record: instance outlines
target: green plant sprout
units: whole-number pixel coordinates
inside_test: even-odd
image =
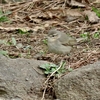
[[[100,19],[100,9],[98,9],[94,7],[92,7],[92,9],[96,14]]]
[[[6,12],[4,13],[1,9],[0,12],[0,22],[4,22],[9,21],[8,17],[6,16],[12,12]]]
[[[73,67],[72,69],[70,66],[66,69],[70,72],[73,71]]]
[[[42,50],[38,52],[40,53],[38,54],[45,55],[46,53],[46,51]]]
[[[93,34],[93,38],[99,39],[100,37],[100,32],[99,31]]]
[[[8,55],[8,51],[0,50],[0,55],[8,56],[6,55]]]
[[[55,71],[57,72],[54,75],[57,76],[57,77],[64,73],[64,72],[66,72],[65,65],[66,63],[64,62],[62,63],[61,68],[59,70],[57,70],[59,66],[54,64],[47,63],[40,66],[38,66],[44,70],[44,74],[49,75],[52,74]],[[57,70],[57,71],[56,70]]]
[[[6,45],[11,46],[11,45],[16,46],[17,44],[17,42],[15,38],[13,37],[12,36],[11,40],[6,43]]]
[[[85,20],[88,20],[88,16],[85,16]]]
[[[17,42],[15,38],[13,36],[12,39],[12,43],[15,47],[17,43]]]
[[[46,46],[48,42],[47,43],[47,39],[44,39],[43,42]]]
[[[90,39],[90,34],[87,32],[80,34],[81,37],[87,39],[85,40]]]
[[[17,30],[19,34],[29,34],[29,32],[24,30],[19,29]]]

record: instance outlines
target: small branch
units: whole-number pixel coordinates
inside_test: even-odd
[[[51,74],[44,83],[44,84],[48,83],[49,79],[62,67],[63,61],[64,60],[61,60],[60,65],[55,71],[51,73]],[[47,88],[47,85],[46,85],[44,90],[43,95],[41,100],[44,100],[45,93]]]

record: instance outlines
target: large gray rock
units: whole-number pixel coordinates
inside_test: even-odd
[[[55,93],[58,99],[63,100],[100,100],[100,61],[97,62],[93,64],[88,65],[81,68],[77,69],[62,77],[58,80],[57,81],[56,83],[55,81],[54,90],[55,88]]]
[[[10,59],[3,56],[0,56],[0,99],[1,100],[41,100],[39,99],[38,99],[38,95],[41,95],[40,90],[43,84],[45,78],[42,72],[38,68],[39,65],[47,63],[48,62],[43,61],[31,60],[22,58],[14,59]],[[5,99],[1,99],[2,98],[7,98]]]

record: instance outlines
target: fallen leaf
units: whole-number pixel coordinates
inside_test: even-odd
[[[100,3],[100,0],[96,0],[92,3]]]
[[[74,0],[68,0],[66,1],[68,5],[69,4],[71,6],[84,7],[86,6],[80,2],[78,2]]]
[[[85,16],[89,16],[88,17],[89,22],[94,23],[100,22],[99,21],[99,19],[95,12],[89,10],[85,10],[87,11],[84,11]]]
[[[67,18],[65,20],[68,22],[73,21],[77,19],[82,17],[83,16],[80,11],[71,9],[69,9],[68,11],[67,9],[66,15],[67,13]]]
[[[5,55],[5,57],[8,53],[8,51],[0,50],[0,54],[3,55]]]

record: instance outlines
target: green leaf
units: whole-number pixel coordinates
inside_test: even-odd
[[[12,12],[5,12],[4,14],[2,10],[0,10],[0,22],[4,22],[9,20],[7,16],[7,15],[11,13]]]
[[[92,9],[96,14],[100,19],[100,10],[94,7],[92,7]]]
[[[54,64],[50,64],[50,67],[54,68],[58,67],[58,66]]]
[[[43,69],[47,69],[45,67],[45,65],[40,65],[39,67]]]
[[[95,38],[99,38],[100,36],[100,32],[97,32],[93,34],[94,39]]]
[[[47,43],[47,39],[45,39],[44,38],[43,43],[47,45],[48,41]]]
[[[81,37],[86,38],[87,38],[87,34],[81,34]]]
[[[87,40],[90,39],[90,34],[87,32],[83,32],[85,33],[80,34],[81,37]]]
[[[19,29],[18,28],[18,33],[21,34],[27,34],[29,32],[24,30]]]
[[[43,72],[46,74],[50,74],[50,72],[48,71]]]
[[[12,39],[12,43],[15,47],[17,43],[15,38],[13,36]]]
[[[65,67],[64,66],[66,65],[66,62],[63,62],[62,65],[61,69]]]
[[[0,15],[4,14],[3,13],[1,9],[0,11]]]
[[[57,72],[57,74],[61,74],[62,73],[59,69]]]
[[[39,67],[43,69],[47,69],[48,66],[49,68],[49,66],[48,62],[47,64],[40,65]]]
[[[51,72],[53,72],[57,69],[53,68],[52,67]]]
[[[74,70],[72,68],[68,68],[69,73],[70,72]]]
[[[58,68],[58,66],[54,64],[48,64],[49,63],[41,65],[40,68],[44,69],[45,71],[44,71],[44,74],[50,74],[53,73],[55,71],[57,72],[55,73],[54,77],[56,74],[61,74],[64,73],[66,71],[64,67],[65,67],[65,65],[66,63],[64,62],[62,63],[61,68],[59,70],[56,69]],[[57,71],[56,70],[57,70]]]
[[[0,22],[4,22],[8,21],[8,18],[6,16],[2,16],[1,18],[0,16]]]
[[[0,50],[0,54],[3,55],[5,55],[5,57],[8,53],[8,51]]]

